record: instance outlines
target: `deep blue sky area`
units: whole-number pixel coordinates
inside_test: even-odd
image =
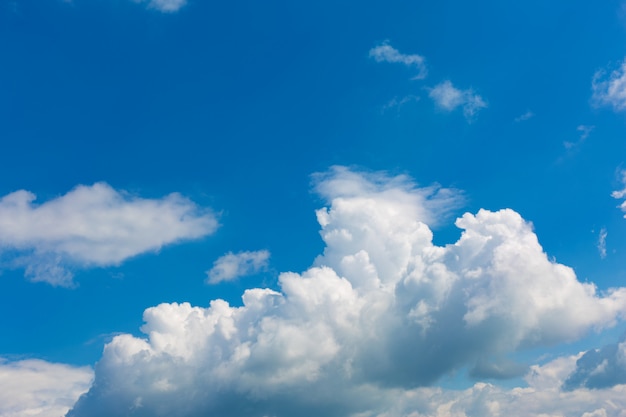
[[[312,175],[338,165],[360,172],[410,176],[420,187],[435,184],[460,191],[463,200],[431,227],[436,245],[453,244],[461,234],[453,220],[466,212],[512,208],[531,224],[549,258],[575,269],[579,281],[595,283],[600,291],[626,285],[626,221],[612,192],[623,189],[621,170],[626,169],[626,91],[593,93],[594,82],[625,77],[621,66],[626,54],[626,7],[622,1],[479,1],[297,2],[280,0],[221,2],[190,0],[173,12],[162,11],[147,0],[0,0],[0,198],[21,189],[36,194],[35,207],[60,197],[78,186],[104,182],[127,198],[159,199],[176,192],[215,215],[219,228],[190,239],[183,236],[114,261],[98,262],[86,255],[61,264],[75,275],[69,287],[30,281],[20,260],[57,252],[42,247],[34,236],[17,242],[0,226],[0,356],[11,359],[34,358],[74,365],[95,365],[105,345],[118,333],[140,334],[144,309],[165,302],[185,302],[204,307],[217,297],[239,306],[245,288],[267,287],[279,290],[279,273],[305,271],[325,249],[314,211],[330,203],[316,193]],[[237,280],[210,285],[204,282],[215,261],[226,253],[262,250],[272,253],[266,265]],[[477,97],[484,103],[474,114],[463,114],[467,101],[448,108],[433,95],[447,80],[466,98]],[[421,56],[428,74],[420,78],[416,64],[375,58],[373,50],[386,44],[403,57]],[[624,327],[620,323],[610,338],[597,335],[564,349],[570,353],[615,341]],[[529,362],[544,356],[545,351],[518,354]]]

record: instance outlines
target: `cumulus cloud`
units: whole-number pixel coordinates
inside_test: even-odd
[[[105,183],[97,183],[91,186],[79,186],[64,195],[38,205],[34,204],[36,196],[29,191],[19,190],[0,198],[0,253],[12,258],[11,265],[25,268],[25,275],[34,281],[44,281],[54,285],[72,285],[72,274],[68,268],[79,268],[116,265],[133,256],[150,251],[156,251],[165,245],[188,239],[196,239],[212,233],[217,228],[217,222],[213,214],[200,208],[190,200],[176,193],[168,195],[160,199],[145,199],[117,191]]]
[[[595,105],[612,107],[614,111],[622,111],[626,110],[626,58],[619,68],[609,72],[605,69],[597,71],[594,75],[592,81],[592,101]]]
[[[621,342],[607,345],[601,348],[588,351],[577,360],[575,370],[567,379],[564,383],[564,389],[572,389],[581,387],[590,388],[603,388],[612,387],[621,384],[626,384],[626,337],[622,337]]]
[[[450,80],[446,80],[430,89],[429,96],[435,103],[437,107],[446,111],[452,111],[459,107],[462,107],[464,116],[470,122],[482,108],[487,108],[487,104],[481,96],[474,93],[473,89],[461,90],[454,87]]]
[[[0,415],[4,417],[24,417],[28,416],[45,417],[58,417],[65,414],[82,394],[88,390],[93,377],[93,370],[88,367],[73,367],[68,365],[51,363],[45,361],[32,359],[12,362],[0,357]]]
[[[246,251],[235,254],[230,252],[214,261],[213,267],[207,273],[207,283],[216,284],[225,281],[231,281],[243,276],[254,274],[267,268],[270,252],[265,249],[260,251]]]
[[[68,417],[177,415],[286,416],[478,416],[555,414],[572,416],[604,409],[607,415],[619,415],[603,402],[609,397],[620,411],[624,402],[624,388],[617,385],[596,398],[583,388],[564,393],[558,389],[566,377],[560,369],[574,370],[575,361],[532,367],[528,387],[507,391],[482,382],[465,391],[450,391],[428,387],[443,376],[465,367],[474,367],[476,374],[502,378],[518,375],[525,366],[502,360],[512,353],[575,340],[590,331],[614,325],[626,312],[626,288],[615,288],[599,294],[594,284],[578,282],[573,269],[548,259],[530,225],[511,209],[464,214],[455,223],[463,232],[458,241],[444,246],[433,245],[430,224],[445,217],[446,205],[459,200],[456,192],[435,187],[419,188],[405,176],[357,172],[339,166],[314,177],[316,190],[327,204],[316,213],[326,247],[310,268],[302,273],[286,272],[279,275],[279,290],[254,288],[244,291],[242,306],[235,307],[222,300],[213,300],[207,308],[193,306],[187,303],[162,304],[144,311],[143,338],[123,334],[108,343],[96,368],[95,382],[89,393],[81,398]]]
[[[407,66],[416,68],[418,70],[418,74],[412,79],[424,79],[427,75],[427,70],[424,57],[416,54],[411,54],[409,55],[400,53],[397,49],[394,48],[386,41],[381,44],[373,48],[369,52],[369,57],[374,59],[377,62],[399,63]]]

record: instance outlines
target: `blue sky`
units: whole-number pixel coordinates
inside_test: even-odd
[[[518,415],[619,416],[626,382],[626,263],[626,222],[621,205],[626,199],[626,2],[584,2],[385,2],[212,2],[196,0],[2,0],[0,12],[0,316],[0,415],[5,416],[114,415],[296,415],[379,416]]]

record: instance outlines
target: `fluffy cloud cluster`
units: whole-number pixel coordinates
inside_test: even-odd
[[[602,106],[610,106],[616,111],[622,111],[626,110],[626,58],[619,68],[608,73],[606,70],[601,70],[595,73],[592,82],[592,101],[596,104]]]
[[[97,183],[91,186],[79,186],[62,196],[38,205],[34,204],[35,194],[24,190],[17,191],[0,198],[0,254],[11,258],[10,265],[25,267],[25,275],[34,281],[45,281],[54,285],[72,285],[72,275],[68,267],[83,267],[116,265],[133,256],[150,251],[156,251],[165,245],[187,239],[196,239],[212,233],[217,227],[215,216],[178,194],[171,194],[160,199],[144,199],[117,191],[105,183]]]
[[[399,63],[407,66],[416,68],[418,70],[418,74],[412,79],[424,79],[427,75],[427,70],[424,57],[416,54],[403,54],[391,46],[388,42],[385,42],[373,48],[369,52],[369,57],[372,58],[377,62]]]
[[[0,358],[0,415],[4,417],[58,417],[67,412],[80,396],[88,390],[93,378],[93,370],[88,367],[77,368],[61,364],[56,364],[38,360],[25,360],[13,362]]]
[[[213,300],[207,308],[175,303],[158,305],[144,311],[144,338],[121,334],[105,347],[92,388],[67,415],[71,417],[228,415],[233,416],[443,416],[555,415],[568,416],[617,416],[626,407],[624,386],[611,387],[596,396],[584,387],[562,392],[559,387],[576,366],[576,358],[560,359],[543,367],[533,366],[528,378],[529,387],[507,391],[482,382],[463,392],[428,387],[442,376],[468,366],[474,375],[504,378],[520,374],[528,368],[502,359],[512,352],[575,340],[590,330],[611,326],[626,313],[626,288],[617,288],[598,295],[594,284],[578,282],[572,269],[548,259],[530,225],[511,209],[464,214],[455,224],[464,231],[457,242],[443,246],[433,245],[430,224],[444,216],[448,207],[460,201],[457,192],[435,187],[418,189],[408,178],[355,172],[339,167],[316,177],[318,192],[329,204],[316,212],[326,247],[311,268],[300,274],[289,272],[279,276],[280,291],[256,288],[244,291],[242,307],[235,307],[222,300]]]
[[[207,283],[216,284],[225,281],[231,281],[243,276],[254,274],[267,268],[270,252],[265,249],[260,251],[246,251],[235,254],[230,252],[214,261],[213,267],[207,273]]]
[[[481,96],[475,93],[470,89],[464,90],[460,90],[454,87],[450,81],[446,80],[429,90],[429,96],[439,108],[448,111],[452,111],[459,107],[462,107],[463,113],[467,120],[472,120],[480,110],[487,107],[487,104]]]

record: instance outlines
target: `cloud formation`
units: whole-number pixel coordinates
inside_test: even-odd
[[[626,170],[622,170],[621,173],[622,178],[621,178],[623,185],[624,183],[624,188],[620,190],[613,191],[611,194],[612,197],[616,199],[626,199]],[[624,212],[626,212],[626,201],[623,201],[618,207]],[[624,218],[626,218],[626,215],[624,215]]]
[[[460,90],[454,87],[450,80],[446,80],[439,84],[429,90],[429,96],[435,103],[438,108],[449,112],[454,110],[459,107],[462,107],[465,118],[470,122],[474,118],[481,109],[487,108],[487,104],[481,96],[474,93],[472,89]]]
[[[270,252],[265,249],[260,251],[246,251],[235,254],[230,252],[219,258],[213,263],[213,267],[207,272],[207,283],[216,284],[225,281],[231,281],[243,276],[251,275],[257,273],[262,270],[267,269]]]
[[[416,54],[411,54],[409,55],[400,53],[397,49],[394,48],[386,41],[373,48],[369,52],[369,57],[374,59],[377,62],[399,63],[409,67],[413,67],[417,69],[419,73],[412,79],[424,79],[427,75],[427,70],[424,57]]]
[[[475,368],[475,374],[503,378],[518,375],[525,366],[501,359],[513,352],[576,340],[590,330],[612,326],[626,314],[626,288],[610,289],[599,295],[594,284],[578,282],[572,269],[548,259],[529,223],[511,209],[464,214],[454,223],[464,231],[457,242],[443,246],[433,245],[430,224],[444,218],[449,202],[458,202],[458,193],[437,187],[419,188],[405,176],[390,176],[384,173],[362,173],[338,167],[314,177],[317,192],[328,204],[316,213],[326,247],[311,268],[300,274],[289,272],[279,275],[279,291],[259,288],[245,290],[241,307],[233,307],[223,300],[213,300],[207,308],[175,303],[158,305],[144,311],[143,338],[120,334],[107,345],[96,368],[95,382],[89,393],[81,398],[68,417],[179,415],[284,416],[459,416],[534,415],[559,411],[562,415],[579,417],[583,412],[599,412],[608,397],[618,406],[624,403],[624,388],[616,387],[591,399],[583,387],[564,394],[558,389],[575,365],[575,359],[549,367],[531,366],[530,387],[506,391],[482,382],[465,391],[449,391],[428,387],[441,377],[464,367]]]
[[[25,276],[34,281],[44,281],[54,285],[68,286],[72,284],[72,274],[68,268],[80,268],[117,265],[129,258],[142,253],[158,250],[165,245],[189,239],[196,239],[212,233],[217,227],[217,222],[213,214],[200,208],[190,200],[176,193],[171,194],[159,199],[145,199],[117,191],[105,183],[97,183],[91,186],[78,186],[66,194],[39,205],[34,204],[36,196],[29,191],[21,190],[8,194],[0,199],[0,254],[11,258],[10,265],[25,268]]]
[[[597,246],[600,256],[602,259],[606,258],[607,254],[606,247],[606,239],[608,235],[607,229],[603,227],[600,231],[599,234],[598,239]]]
[[[535,114],[531,111],[529,110],[527,111],[521,115],[515,118],[514,121],[517,123],[528,120],[535,116]]]
[[[594,389],[612,387],[621,384],[626,384],[626,337],[622,337],[621,342],[607,345],[599,349],[590,350],[585,353],[577,360],[574,372],[570,374],[564,384],[564,388],[569,390],[582,387]]]
[[[88,367],[75,367],[32,359],[13,362],[0,358],[0,415],[4,417],[24,417],[28,416],[45,417],[58,417],[65,414],[77,400],[79,396],[88,390],[93,378],[93,370]]]
[[[135,1],[144,3],[147,2],[148,4],[148,8],[157,10],[166,13],[171,13],[176,12],[187,4],[187,0],[133,0]]]
[[[619,68],[608,73],[606,70],[600,70],[595,73],[592,80],[592,102],[598,106],[607,106],[612,107],[614,111],[622,111],[626,110],[626,58]]]

